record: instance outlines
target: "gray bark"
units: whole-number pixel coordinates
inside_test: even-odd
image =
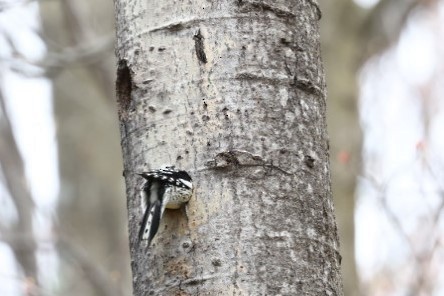
[[[116,0],[118,76],[117,88],[129,216],[129,226],[134,295],[342,295],[339,247],[331,196],[325,112],[325,81],[320,57],[318,24],[321,13],[315,1],[238,1],[148,2]],[[190,172],[196,187],[186,212],[168,210],[150,250],[137,243],[137,232],[142,218],[138,190],[142,181],[133,173],[160,167],[166,164],[173,164]]]

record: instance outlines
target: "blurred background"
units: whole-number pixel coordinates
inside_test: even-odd
[[[115,97],[114,16],[112,0],[0,0],[0,295],[131,295],[130,264],[127,235],[126,208]],[[444,295],[443,209],[444,205],[444,102],[444,59],[444,2],[435,0],[320,0],[323,17],[321,21],[322,49],[328,84],[328,123],[330,139],[333,188],[341,246],[345,295]]]

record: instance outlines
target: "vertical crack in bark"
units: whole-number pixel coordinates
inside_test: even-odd
[[[125,59],[119,61],[117,72],[116,88],[118,107],[118,113],[120,121],[126,121],[131,103],[131,93],[133,85],[132,84],[132,77],[131,72],[129,68]]]
[[[195,34],[194,34],[193,38],[195,41],[195,48],[197,57],[199,61],[203,63],[207,63],[207,60],[206,55],[204,50],[203,37],[201,34],[200,30],[199,28]]]
[[[239,291],[240,289],[238,281],[239,281],[239,264],[240,258],[239,254],[241,246],[241,238],[243,223],[242,225],[241,212],[241,202],[239,196],[238,188],[236,187],[236,183],[232,182],[233,183],[229,183],[233,193],[233,202],[236,206],[233,207],[233,215],[239,223],[237,227],[233,233],[238,243],[234,247],[234,262],[235,260],[234,268],[234,272],[232,282],[234,289]]]

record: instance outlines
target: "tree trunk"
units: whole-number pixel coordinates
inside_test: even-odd
[[[201,1],[185,2],[165,1],[135,2],[116,0],[118,73],[117,84],[125,176],[127,189],[134,295],[342,295],[339,249],[331,196],[325,113],[325,81],[320,57],[318,24],[321,13],[314,1]],[[169,163],[192,174],[195,189],[186,211],[167,211],[151,248],[137,242],[137,235],[142,217],[138,193],[142,180],[133,173],[160,167]]]

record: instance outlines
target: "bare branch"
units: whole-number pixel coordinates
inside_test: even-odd
[[[65,256],[60,257],[71,261],[76,266],[80,268],[85,276],[85,279],[89,281],[97,295],[110,296],[119,296],[123,295],[120,289],[114,285],[112,280],[107,272],[92,260],[84,250],[69,239],[62,237],[55,238],[41,239],[37,242],[44,244],[56,244],[59,250],[64,253]],[[0,236],[0,240],[12,246],[16,246],[25,245],[36,241],[31,237],[18,233],[11,233],[9,234]],[[43,292],[42,288],[35,284],[34,289]],[[17,278],[17,280],[29,280],[27,279]]]
[[[30,238],[24,243],[10,245],[18,262],[23,269],[26,277],[37,280],[37,271],[35,255],[36,248],[36,244],[33,238],[32,223],[32,215],[34,208],[34,204],[28,187],[27,187],[23,161],[17,146],[7,112],[5,107],[4,98],[0,90],[0,110],[1,114],[0,123],[0,137],[3,141],[0,141],[0,162],[5,180],[5,185],[9,192],[18,213],[18,220],[13,226],[11,232],[25,235]]]

